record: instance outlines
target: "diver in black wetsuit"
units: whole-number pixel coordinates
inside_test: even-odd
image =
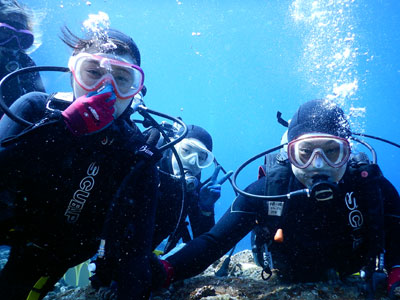
[[[165,252],[171,250],[181,237],[185,243],[191,239],[187,228],[186,217],[189,217],[191,229],[194,237],[198,236],[212,228],[215,223],[214,216],[214,204],[220,197],[222,183],[228,179],[232,172],[229,172],[217,181],[217,177],[220,170],[219,165],[216,169],[211,179],[212,183],[202,186],[200,182],[201,171],[214,163],[214,157],[211,151],[213,146],[212,139],[209,133],[201,127],[194,125],[188,125],[188,132],[185,138],[175,146],[182,163],[185,172],[186,192],[182,209],[182,187],[179,179],[180,171],[176,159],[173,155],[171,150],[166,151],[158,164],[160,176],[159,198],[156,217],[156,221],[153,244],[154,248],[169,236],[169,240]]]
[[[15,137],[2,141],[0,151],[0,191],[8,191],[14,201],[6,203],[0,198],[0,243],[11,245],[10,258],[0,274],[0,288],[3,299],[26,299],[28,295],[41,300],[68,269],[92,257],[101,245],[106,247],[100,247],[99,254],[107,256],[107,252],[111,252],[120,258],[116,266],[119,274],[125,274],[119,280],[118,299],[148,299],[151,279],[149,261],[152,245],[158,176],[155,166],[157,155],[153,149],[154,157],[142,151],[145,140],[138,128],[131,123],[130,116],[133,112],[130,106],[132,99],[142,88],[144,75],[140,67],[140,52],[131,38],[116,30],[109,29],[101,31],[101,35],[88,35],[87,39],[81,39],[65,29],[63,41],[75,50],[68,63],[73,75],[74,102],[60,101],[43,93],[31,93],[25,96],[24,103],[39,103],[34,111],[27,105],[22,113],[28,120],[37,121],[41,112],[45,112],[41,120]],[[47,103],[51,109],[45,110]]]
[[[273,164],[266,168],[266,174],[246,188],[245,192],[257,195],[286,195],[293,192],[290,198],[284,196],[276,199],[263,199],[241,195],[236,198],[229,209],[211,230],[190,242],[185,247],[156,266],[154,273],[164,278],[158,282],[167,286],[172,281],[184,279],[198,274],[223,255],[256,226],[261,226],[265,232],[264,240],[272,257],[270,267],[278,270],[279,277],[289,281],[317,281],[325,279],[332,269],[344,276],[357,272],[364,266],[368,277],[375,271],[376,256],[380,256],[381,272],[385,268],[388,273],[388,292],[393,294],[393,290],[400,285],[400,201],[399,194],[393,186],[382,174],[378,165],[349,160],[351,150],[348,139],[351,135],[348,122],[342,110],[332,102],[323,100],[315,100],[302,104],[291,120],[288,130],[288,142],[287,157],[278,154]],[[304,191],[306,187],[312,192],[309,198],[305,192],[297,193],[293,191]]]
[[[34,36],[32,32],[32,17],[29,12],[29,9],[20,4],[15,0],[0,0],[0,79],[12,72],[20,68],[35,66],[35,64],[26,52],[33,44],[34,40]],[[8,107],[17,99],[21,96],[29,92],[35,91],[44,92],[43,84],[38,73],[29,73],[17,77],[4,85],[3,90],[4,101]],[[0,118],[4,113],[0,112]]]
[[[196,237],[212,228],[215,223],[214,218],[214,204],[219,199],[221,192],[221,185],[232,175],[232,171],[228,172],[221,178],[217,179],[221,166],[217,166],[213,174],[208,182],[201,184],[200,179],[202,170],[214,164],[214,156],[211,151],[213,147],[212,139],[209,133],[201,127],[194,125],[187,125],[188,131],[184,139],[175,145],[176,150],[183,167],[186,188],[182,187],[180,177],[181,172],[177,160],[170,149],[165,151],[158,165],[160,181],[158,192],[158,199],[153,242],[153,250],[165,239],[169,237],[167,244],[161,251],[164,255],[174,248],[181,237],[184,243],[192,240],[185,221],[188,216],[193,236]],[[124,275],[115,270],[115,265],[119,258],[118,255],[110,255],[106,259],[98,258],[93,262],[96,266],[94,275],[90,278],[92,286],[98,290],[105,300],[115,293],[115,289],[119,284],[117,278]],[[180,135],[179,131],[171,134],[175,137]],[[183,199],[182,194],[184,188],[186,192]]]

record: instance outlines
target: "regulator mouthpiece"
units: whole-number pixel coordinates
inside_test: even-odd
[[[311,197],[312,197],[318,201],[325,201],[333,199],[335,194],[337,190],[337,186],[335,183],[328,181],[328,176],[322,175],[318,175],[313,177],[313,183],[310,189],[310,193]]]
[[[188,173],[186,175],[185,173],[186,187],[187,191],[189,192],[193,191],[197,188],[199,184],[199,180],[194,176]]]

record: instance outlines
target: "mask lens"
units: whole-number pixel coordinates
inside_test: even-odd
[[[343,156],[344,147],[343,149],[343,143],[341,143],[336,140],[330,140],[328,141],[327,141],[321,145],[321,149],[325,155],[328,160],[333,164],[337,164],[341,162],[341,159]]]
[[[76,76],[78,81],[87,89],[91,89],[95,87],[101,80],[107,72],[104,68],[101,68],[98,60],[87,58],[89,59],[82,59],[77,61],[76,68]]]
[[[13,35],[12,34],[11,30],[6,27],[2,26],[0,26],[0,44],[1,44],[5,43],[11,39]]]
[[[296,160],[301,164],[306,164],[310,159],[313,152],[313,148],[312,144],[309,143],[304,141],[300,141],[296,146],[294,149],[295,149]]]
[[[314,158],[318,154],[329,166],[337,168],[343,166],[348,160],[350,153],[350,146],[347,140],[337,137],[331,137],[316,136],[295,140],[289,143],[288,148],[288,156],[292,164],[299,168],[305,168],[309,166]]]
[[[21,49],[27,49],[33,45],[34,40],[34,36],[28,31],[20,31],[17,36]]]
[[[143,77],[141,73],[137,70],[133,68],[125,68],[118,66],[112,66],[111,74],[115,81],[121,95],[129,95],[136,94],[140,87],[142,83],[142,79]]]
[[[188,157],[195,152],[193,148],[190,144],[182,142],[181,142],[179,146],[179,153],[181,157],[186,158]]]
[[[8,25],[4,23],[0,23],[0,45],[4,45],[6,44],[11,47],[15,49],[27,49],[32,46],[32,45],[34,41],[34,37],[32,33],[28,30],[18,30],[13,27]]]

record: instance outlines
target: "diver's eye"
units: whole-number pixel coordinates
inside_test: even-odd
[[[329,160],[334,161],[336,161],[338,158],[340,154],[340,149],[337,147],[332,147],[324,150],[325,154]]]
[[[206,153],[202,152],[200,152],[199,155],[199,162],[201,162],[201,163],[205,162],[208,156]]]
[[[103,72],[102,72],[98,69],[87,69],[89,70],[85,70],[85,72],[87,76],[87,77],[95,79],[101,78],[103,76]]]
[[[311,155],[312,151],[311,149],[305,148],[300,148],[299,151],[300,154],[303,155]]]
[[[303,162],[307,162],[310,158],[312,154],[312,149],[306,148],[299,148],[299,156],[300,158]]]
[[[336,148],[332,148],[324,150],[325,154],[327,154],[327,155],[336,153],[338,149]]]
[[[181,147],[181,151],[182,155],[189,155],[191,153],[190,149],[189,149],[185,147]]]
[[[115,79],[119,84],[127,84],[127,83],[131,81],[126,78],[127,77],[121,76],[116,76]]]

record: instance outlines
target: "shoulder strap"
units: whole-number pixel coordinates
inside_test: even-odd
[[[268,195],[277,195],[287,193],[287,189],[289,184],[291,170],[289,161],[284,157],[283,157],[281,153],[275,153],[272,155],[267,155],[265,162],[266,162],[265,166],[266,184],[266,191]]]
[[[382,179],[383,175],[378,165],[371,162],[366,154],[362,152],[360,152],[351,156],[349,160],[348,167],[348,171],[346,175],[346,180],[350,181],[354,184],[365,184],[372,180]]]

